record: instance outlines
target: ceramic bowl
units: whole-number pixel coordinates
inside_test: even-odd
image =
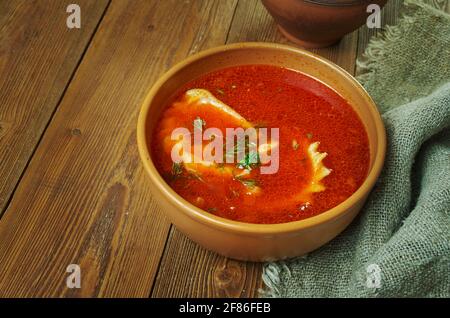
[[[329,46],[337,42],[346,34],[355,30],[366,22],[370,14],[374,13],[373,9],[367,6],[376,4],[381,8],[386,4],[387,0],[262,0],[263,4],[274,19],[283,35],[289,40],[303,47],[310,48],[317,48]]]
[[[359,212],[380,173],[384,160],[386,143],[385,130],[379,113],[375,104],[363,87],[347,72],[331,62],[307,51],[283,45],[264,43],[240,43],[210,49],[190,57],[173,67],[156,82],[149,92],[144,101],[140,112],[137,129],[137,140],[141,159],[149,178],[148,187],[161,209],[181,232],[205,248],[231,258],[250,261],[271,261],[294,257],[307,253],[325,244],[346,228]],[[204,74],[221,68],[248,64],[266,64],[289,68],[302,72],[318,80],[332,88],[348,101],[360,117],[368,134],[370,150],[370,167],[367,177],[359,189],[341,204],[316,216],[303,220],[278,224],[253,224],[229,220],[214,215],[200,209],[188,202],[171,189],[158,172],[152,160],[150,149],[153,129],[170,96],[186,83]]]

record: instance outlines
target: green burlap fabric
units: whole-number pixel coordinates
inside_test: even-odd
[[[373,97],[382,112],[388,136],[388,146],[386,160],[381,176],[359,216],[345,231],[328,244],[306,256],[285,262],[265,264],[263,278],[267,286],[262,296],[295,297],[450,297],[450,82],[450,16],[436,7],[448,5],[448,1],[429,1],[430,5],[417,1],[405,1],[404,15],[395,26],[388,27],[380,37],[373,39],[359,64],[364,73],[359,79]]]

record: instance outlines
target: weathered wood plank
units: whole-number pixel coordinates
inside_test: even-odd
[[[82,11],[82,24],[80,29],[69,29],[66,25],[67,14],[66,7],[73,2],[68,0],[60,1],[11,0],[0,2],[0,190],[0,218],[14,189],[59,101],[107,5],[110,0],[85,0],[77,1]]]
[[[235,1],[122,1],[112,1],[63,99],[45,133],[0,223],[0,296],[130,296],[145,297],[149,295],[169,229],[169,223],[151,199],[148,178],[140,164],[135,137],[135,128],[140,105],[150,86],[166,68],[195,50],[224,43],[235,6]],[[79,264],[81,268],[81,289],[67,289],[66,284],[66,267],[70,264]]]
[[[241,262],[225,258],[215,253],[207,251],[190,240],[173,227],[171,231],[156,283],[152,293],[152,297],[176,297],[180,298],[187,297],[254,297],[260,285],[260,265],[256,263],[251,263]]]
[[[262,264],[230,260],[205,250],[192,242],[174,228],[172,229],[151,297],[257,297],[259,289],[264,286],[261,278]],[[292,45],[279,33],[272,19],[259,1],[241,0],[238,4],[228,37],[227,43],[251,41],[276,42]],[[354,74],[358,32],[357,31],[345,37],[338,45],[325,49],[315,50],[313,51],[335,62],[350,72]]]

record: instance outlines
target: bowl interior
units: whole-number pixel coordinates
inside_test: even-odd
[[[384,128],[379,114],[374,103],[359,83],[348,73],[334,64],[309,52],[288,46],[273,44],[244,43],[231,45],[206,51],[191,57],[174,67],[156,83],[145,100],[141,114],[143,126],[137,128],[145,131],[138,131],[138,138],[144,139],[140,145],[141,156],[151,170],[155,170],[150,153],[150,141],[152,137],[153,129],[160,116],[161,112],[166,105],[167,101],[181,86],[202,75],[218,69],[233,66],[251,64],[268,64],[287,68],[302,72],[318,80],[331,88],[348,101],[359,116],[365,127],[369,139],[370,155],[370,165],[368,175],[364,183],[353,195],[333,209],[333,215],[339,214],[339,207],[342,206],[340,213],[361,197],[367,195],[378,177],[384,158]],[[309,222],[325,220],[330,210],[308,219],[289,223]]]

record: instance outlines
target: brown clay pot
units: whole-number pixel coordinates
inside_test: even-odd
[[[301,46],[308,48],[316,48],[329,46],[339,41],[344,35],[353,31],[365,23],[371,12],[367,12],[367,7],[371,4],[377,4],[381,8],[386,4],[387,0],[262,0],[263,4],[274,19],[283,35],[291,41]]]

